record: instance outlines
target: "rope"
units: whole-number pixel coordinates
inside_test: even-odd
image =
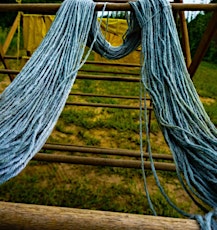
[[[217,198],[216,194],[217,188],[217,131],[205,111],[187,71],[169,3],[165,0],[140,0],[130,3],[134,10],[130,15],[128,23],[129,27],[121,46],[117,47],[111,46],[104,38],[100,31],[97,15],[94,11],[95,3],[90,0],[65,0],[58,12],[56,18],[45,38],[30,60],[11,84],[0,96],[0,136],[1,140],[0,147],[0,184],[19,173],[33,156],[39,151],[46,141],[55,125],[62,110],[75,79],[77,71],[85,61],[91,50],[93,49],[103,56],[110,59],[118,59],[128,54],[142,43],[143,66],[141,70],[143,91],[149,93],[152,100],[157,120],[173,155],[179,180],[183,187],[194,201],[195,196],[208,205],[213,209],[203,217],[199,215],[191,215],[181,210],[173,204],[165,192],[160,183],[154,166],[147,122],[146,123],[147,145],[153,172],[158,186],[168,203],[185,216],[196,219],[200,225],[202,230],[217,229]],[[91,47],[84,60],[80,64],[86,44]],[[147,195],[151,208],[155,214],[155,211],[148,193]],[[145,171],[143,167],[144,182],[146,183]],[[143,117],[147,118],[147,108]],[[141,157],[143,162],[143,155],[141,150]],[[141,125],[140,135],[143,130]]]

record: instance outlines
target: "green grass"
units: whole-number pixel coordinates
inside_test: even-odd
[[[35,204],[52,205],[59,206],[110,211],[143,214],[152,214],[145,196],[145,194],[142,186],[138,187],[138,176],[142,176],[140,170],[127,169],[84,166],[67,166],[68,170],[66,171],[61,165],[53,164],[47,164],[35,163],[29,165],[21,174],[2,185],[0,191],[0,200]],[[154,192],[150,191],[152,195],[153,202],[159,215],[165,216],[180,217],[167,203],[160,193],[155,187]],[[181,208],[190,208],[184,204],[180,204]],[[175,195],[171,198],[175,203]]]
[[[193,77],[193,81],[198,93],[201,97],[214,99],[212,103],[204,103],[204,106],[206,111],[210,117],[213,123],[217,126],[217,78],[217,65],[205,62],[202,62],[194,78]]]
[[[202,62],[200,66],[193,79],[194,84],[200,96],[205,97],[217,99],[217,65],[205,62]]]

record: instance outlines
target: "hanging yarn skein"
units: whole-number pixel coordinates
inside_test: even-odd
[[[65,0],[61,6],[51,27],[45,38],[16,78],[5,90],[0,96],[0,174],[0,184],[17,175],[27,164],[36,153],[42,148],[53,129],[64,106],[70,91],[76,78],[77,72],[85,60],[81,62],[85,47],[88,43],[90,50],[86,57],[87,58],[95,43],[97,36],[101,35],[97,19],[97,14],[94,10],[96,5],[92,0]],[[140,34],[136,36],[136,41],[133,36],[135,29],[139,29],[138,23],[131,18],[129,28],[125,38],[126,44],[124,49],[120,48],[118,57],[116,54],[116,59],[125,56],[139,45],[141,38]],[[93,24],[97,26],[94,27],[94,34],[90,29]],[[113,50],[113,54],[109,58],[117,52],[118,46]],[[99,49],[102,49],[104,43],[108,43],[104,40]],[[131,49],[127,48],[133,43],[134,44]]]
[[[15,79],[5,90],[0,96],[0,184],[17,175],[26,165],[29,161],[43,146],[53,129],[64,106],[69,93],[75,80],[77,72],[80,67],[82,57],[87,40],[94,13],[95,3],[90,0],[75,1],[71,0],[66,0],[62,4],[50,29],[47,35],[33,55]]]
[[[153,104],[156,116],[166,140],[173,154],[180,179],[184,187],[186,187],[182,180],[182,173],[185,177],[188,185],[192,192],[205,202],[212,207],[217,207],[217,198],[216,194],[217,188],[217,130],[206,113],[187,71],[184,59],[170,5],[166,0],[141,0],[134,2],[129,2],[134,10],[135,16],[138,22],[133,21],[131,31],[138,31],[138,23],[141,29],[143,64],[141,72],[142,76],[142,81],[145,89],[150,94]],[[118,47],[114,47],[107,43],[102,35],[99,34],[95,43],[93,49],[105,57],[113,59],[122,57],[125,53],[126,48],[130,43],[134,45],[134,50],[138,44],[135,40],[141,40],[135,35],[133,40],[125,40],[122,45]],[[97,26],[93,23],[90,34],[94,34]],[[106,49],[102,44],[107,44]],[[118,56],[115,51],[119,52]]]
[[[170,6],[165,0],[159,0],[157,5],[154,0],[139,2],[137,4],[131,3],[136,13],[136,16],[142,29],[142,52],[144,56],[144,61],[142,69],[142,80],[145,88],[151,96],[156,116],[166,140],[174,157],[178,174],[182,173],[186,177],[186,182],[193,193],[205,202],[212,207],[217,207],[217,130],[206,113],[187,71],[177,33]]]
[[[140,1],[130,3],[134,10],[142,31],[142,50],[144,61],[142,69],[142,81],[145,90],[149,93],[153,103],[155,114],[166,141],[173,155],[176,166],[178,177],[183,187],[192,198],[192,194],[210,206],[213,210],[203,218],[194,217],[200,223],[201,229],[217,229],[216,217],[217,213],[217,130],[206,113],[188,73],[184,59],[170,5],[166,0],[160,0],[156,2],[155,0],[138,0]],[[162,191],[161,187],[154,168],[154,163],[152,167],[157,183]],[[153,162],[151,155],[150,141],[148,141],[148,146],[151,162]]]
[[[175,24],[170,4],[167,0],[139,0],[130,2],[135,14],[130,25],[134,25],[132,31],[138,31],[138,23],[141,30],[141,39],[143,60],[144,60],[141,72],[142,78],[142,82],[145,92],[148,92],[152,100],[155,114],[166,141],[170,148],[173,155],[176,166],[178,177],[183,187],[193,200],[196,202],[192,194],[210,206],[213,210],[203,218],[196,214],[194,218],[198,220],[202,229],[207,230],[212,224],[212,229],[217,229],[217,225],[215,219],[217,216],[217,147],[217,130],[206,113],[188,73],[184,59]],[[105,38],[101,35],[98,36],[93,48],[103,56],[111,59],[115,59],[121,57],[129,42],[136,48],[138,38],[136,34],[133,37],[136,41],[125,40],[120,47],[113,47],[105,42]],[[163,190],[159,182],[154,166],[150,144],[150,140],[148,140],[148,148],[153,171],[158,185],[167,200],[169,199]],[[178,209],[172,204],[181,214],[191,217],[193,217]],[[90,33],[94,34],[95,26],[93,23]],[[106,44],[103,48],[102,44]],[[149,136],[147,131],[147,137]]]

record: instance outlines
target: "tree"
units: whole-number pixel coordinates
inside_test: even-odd
[[[212,16],[212,13],[210,12],[203,12],[199,14],[193,20],[188,23],[189,38],[191,46],[191,50],[192,56],[194,55],[198,46],[205,31],[207,27],[207,25]],[[217,39],[216,39],[212,41],[211,41],[210,45],[208,49],[204,58],[204,60],[215,63],[217,63]],[[213,0],[209,3],[217,3],[217,0]],[[216,31],[216,35],[217,37],[217,33]]]

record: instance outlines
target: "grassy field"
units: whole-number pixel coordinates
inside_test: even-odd
[[[143,214],[151,214],[144,190],[143,178],[141,170],[109,167],[75,165],[63,164],[55,164],[32,161],[21,174],[0,186],[0,200],[7,201],[61,206],[79,208],[84,208]],[[62,113],[58,122],[53,132],[48,141],[55,143],[66,143],[91,146],[137,150],[139,149],[139,111],[111,108],[95,108],[71,106],[66,106]],[[217,125],[217,66],[203,61],[193,80],[202,101],[212,121]],[[139,96],[139,84],[135,83],[121,83],[105,81],[77,80],[71,92],[99,93],[104,95],[113,94]],[[159,177],[162,184],[172,200],[181,208],[188,212],[200,212],[197,208],[184,192],[177,179],[175,173],[167,172],[159,172]],[[180,217],[167,203],[160,193],[155,183],[152,173],[147,170],[147,179],[152,200],[158,214],[163,216]],[[165,154],[169,154],[169,150],[164,140],[153,115],[151,125],[151,137],[153,152]],[[134,105],[139,105],[139,100],[120,99],[112,98],[86,97],[70,96],[68,100],[72,102],[76,101],[83,102]],[[2,91],[9,83],[7,76],[0,75],[0,90]],[[54,153],[51,151],[45,151],[48,153]]]
[[[217,65],[205,62],[203,62],[200,67],[195,76],[193,80],[198,93],[201,97],[202,102],[204,102],[204,106],[213,123],[217,126]]]

